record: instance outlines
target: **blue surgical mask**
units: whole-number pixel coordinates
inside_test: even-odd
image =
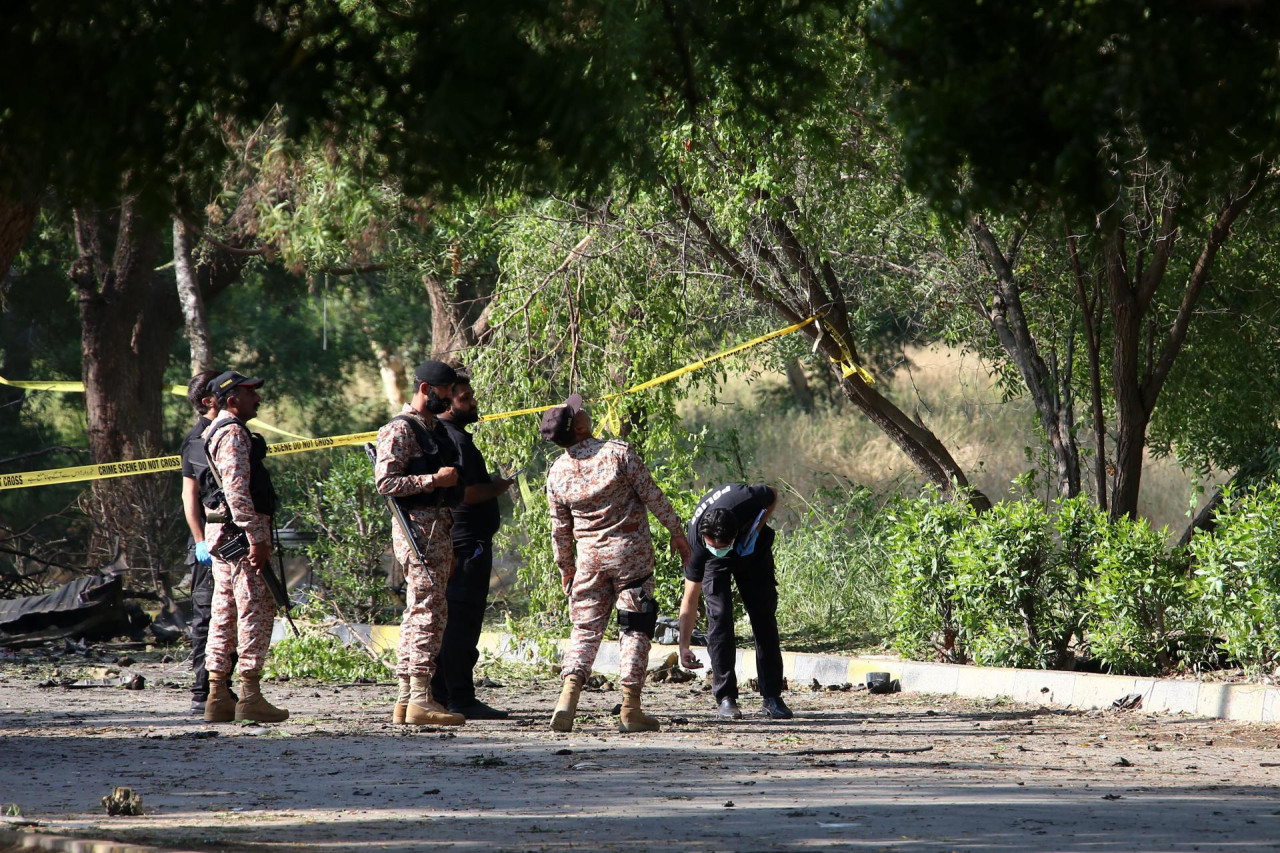
[[[715,557],[720,558],[726,557],[733,549],[732,545],[721,548],[713,547],[707,544],[707,548]]]

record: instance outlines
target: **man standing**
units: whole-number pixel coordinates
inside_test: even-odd
[[[471,719],[506,719],[509,713],[491,707],[475,697],[474,668],[479,658],[477,647],[487,602],[493,560],[492,539],[502,522],[497,498],[508,491],[515,479],[492,478],[483,457],[465,426],[478,422],[479,416],[470,378],[459,372],[456,379],[450,408],[439,417],[457,449],[461,466],[461,484],[464,488],[462,503],[453,509],[452,542],[455,566],[446,591],[448,614],[437,668],[431,686],[433,697],[450,711]]]
[[[192,648],[191,660],[194,677],[192,692],[191,713],[203,716],[209,692],[208,675],[205,665],[206,646],[209,630],[214,583],[211,554],[205,541],[205,512],[199,485],[201,474],[207,467],[203,437],[204,432],[217,415],[216,401],[207,386],[217,374],[213,371],[203,371],[190,379],[187,397],[197,415],[196,423],[183,439],[180,450],[184,517],[190,531],[188,556],[185,563],[191,570],[192,617],[189,625]],[[235,659],[233,654],[230,666],[234,669]]]
[[[553,552],[569,602],[573,632],[562,666],[563,690],[550,722],[553,731],[571,732],[581,689],[592,668],[612,609],[617,605],[620,636],[620,681],[624,695],[619,726],[621,732],[658,731],[661,725],[641,710],[641,696],[658,609],[653,595],[655,558],[646,508],[671,532],[671,547],[686,562],[691,554],[678,516],[635,451],[621,440],[602,441],[591,436],[591,419],[579,395],[573,394],[562,405],[544,413],[540,430],[544,438],[567,449],[551,466],[546,485],[552,521]]]
[[[693,555],[684,568],[686,580],[679,619],[679,643],[681,662],[690,669],[702,666],[690,649],[690,639],[696,618],[699,590],[706,597],[708,618],[708,647],[718,716],[727,719],[741,718],[735,669],[736,649],[734,630],[733,586],[736,582],[753,631],[763,716],[786,720],[794,716],[781,697],[783,683],[781,654],[776,617],[777,594],[773,548],[775,533],[766,523],[778,505],[776,491],[768,486],[733,483],[712,490],[700,502],[688,526],[687,539]]]
[[[259,412],[261,379],[251,379],[231,370],[213,378],[209,387],[220,411],[204,433],[206,449],[217,488],[206,490],[211,493],[206,528],[206,542],[213,558],[214,590],[206,659],[210,687],[204,717],[207,722],[242,720],[279,723],[289,717],[288,711],[271,705],[261,694],[260,681],[270,640],[276,605],[262,574],[271,570],[271,526],[277,500],[265,462],[266,444],[260,435],[250,433],[246,423]],[[230,693],[227,685],[234,658],[238,652],[241,692],[238,702]]]
[[[453,368],[439,361],[426,361],[415,370],[415,394],[399,414],[378,431],[374,477],[378,493],[397,499],[409,522],[415,542],[411,543],[397,523],[392,526],[393,553],[406,573],[406,603],[397,651],[397,675],[400,687],[393,714],[395,724],[447,726],[464,725],[465,718],[444,708],[432,699],[430,690],[447,618],[446,588],[453,568],[451,507],[461,502],[457,450],[437,417],[449,408],[457,375]]]

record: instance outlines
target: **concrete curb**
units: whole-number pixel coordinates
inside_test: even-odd
[[[1135,694],[1142,696],[1140,710],[1246,722],[1280,723],[1280,687],[1249,683],[1226,683],[1009,668],[994,668],[908,661],[889,656],[842,656],[783,652],[784,675],[794,689],[816,681],[823,686],[864,682],[868,672],[887,672],[901,683],[902,691],[992,699],[1004,697],[1016,702],[1055,707],[1082,709],[1110,708],[1119,699]],[[481,652],[503,659],[533,664],[546,655],[537,645],[505,633],[485,632],[478,643]],[[399,626],[357,626],[334,630],[346,642],[352,642],[351,630],[379,649],[395,649]],[[619,663],[618,642],[603,642],[594,667],[600,672],[616,671]],[[754,651],[739,649],[735,667],[740,683],[757,676]],[[677,646],[653,643],[650,659],[651,668],[678,651]],[[271,643],[286,636],[284,622],[276,620]],[[695,655],[709,668],[709,659],[705,648],[694,648]],[[564,653],[568,640],[557,640],[554,658]],[[705,676],[707,668],[695,672]]]
[[[181,853],[170,849],[130,844],[112,841],[96,840],[45,834],[39,829],[28,831],[18,831],[0,828],[0,850],[25,850],[56,851],[60,853]]]

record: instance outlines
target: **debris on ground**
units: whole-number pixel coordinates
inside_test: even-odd
[[[144,814],[142,806],[142,798],[129,787],[115,787],[111,794],[103,796],[101,801],[109,816],[140,816]]]
[[[647,683],[653,684],[660,683],[670,683],[675,684],[684,683],[695,680],[697,676],[693,673],[680,667],[677,652],[671,652],[661,664],[648,670],[647,675]]]

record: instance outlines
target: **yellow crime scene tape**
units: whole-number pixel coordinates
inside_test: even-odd
[[[182,457],[173,455],[139,460],[97,464],[0,475],[0,490],[4,490],[180,470]],[[600,420],[601,429],[608,427],[617,435],[621,420],[616,404],[618,398],[653,388],[769,341],[797,331],[819,320],[816,315],[805,320],[771,332],[649,380],[592,401],[605,404],[606,412]],[[377,431],[308,439],[254,420],[248,421],[253,426],[290,437],[296,440],[269,444],[266,450],[269,456],[355,445],[376,441]],[[83,392],[83,383],[72,381],[15,381],[0,377],[0,384],[36,391]],[[492,421],[545,412],[562,404],[526,408],[481,416],[480,421]],[[847,377],[856,372],[869,384],[874,381],[864,369],[848,357],[839,364]],[[177,385],[168,387],[169,392],[185,396],[188,389]],[[846,355],[849,348],[842,346]]]

